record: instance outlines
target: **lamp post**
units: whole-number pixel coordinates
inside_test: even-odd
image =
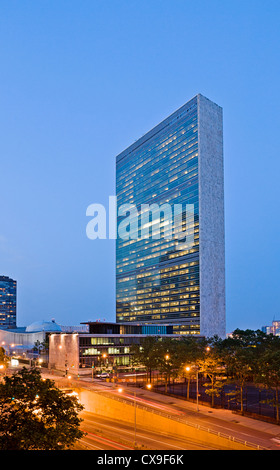
[[[198,402],[199,392],[198,381],[198,377],[199,367],[197,366],[195,367],[196,371],[196,396],[197,408],[197,412],[199,412],[199,407]]]
[[[196,375],[196,395],[197,413],[199,410],[199,387],[198,376],[199,368],[198,366],[186,366],[185,370],[189,373],[192,367],[195,369]],[[187,398],[189,398],[189,389],[190,379],[189,377],[188,381]]]
[[[168,377],[168,371],[167,367],[168,365],[168,361],[170,358],[169,354],[167,354],[165,355],[166,367],[166,378],[165,389],[165,393],[167,393],[167,389]]]
[[[134,449],[136,446],[136,391],[134,391]]]
[[[134,391],[134,447],[136,447],[136,391]],[[123,390],[120,386],[118,389],[119,394],[120,393],[124,392],[123,391]]]
[[[188,375],[188,379],[187,392],[187,399],[189,399],[189,395],[190,381],[190,376],[189,372],[191,371],[191,367],[189,366],[188,365],[185,369],[188,374],[186,375]]]
[[[135,390],[134,392],[134,448],[135,448],[137,444],[136,440],[137,428],[137,423],[136,419],[137,417],[136,413],[137,407],[136,401],[137,395]],[[149,391],[152,387],[152,384],[150,383],[149,382],[146,386]],[[118,390],[119,393],[121,393],[123,392],[123,388],[121,387],[119,387]]]
[[[104,367],[105,370],[109,369],[108,368],[108,361],[107,357],[108,357],[107,353],[103,353],[102,355]]]

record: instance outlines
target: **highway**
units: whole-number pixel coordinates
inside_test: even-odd
[[[53,380],[57,386],[63,389],[73,389],[82,387],[122,401],[127,402],[138,407],[144,408],[192,426],[198,426],[211,433],[220,433],[231,440],[241,440],[256,449],[280,450],[280,427],[275,425],[237,415],[228,410],[216,409],[205,406],[200,406],[198,411],[195,403],[160,394],[144,388],[133,387],[129,384],[115,384],[100,380],[85,378],[67,378],[42,370],[42,375]],[[126,451],[135,449],[134,441],[137,449],[150,450],[214,450],[211,444],[169,435],[163,432],[155,432],[148,429],[148,423],[146,429],[141,429],[137,422],[136,429],[136,437],[133,423],[123,422],[117,421],[112,418],[107,418],[84,411],[80,414],[83,420],[81,429],[87,433],[76,446],[76,449],[107,450],[121,450]],[[216,445],[215,449],[220,450]]]
[[[137,402],[143,405],[168,414],[176,418],[187,422],[191,425],[200,426],[205,429],[209,429],[214,432],[229,436],[232,439],[238,439],[267,450],[280,450],[280,427],[276,425],[271,425],[264,422],[243,417],[232,413],[231,411],[219,409],[213,409],[209,407],[199,406],[198,412],[195,404],[189,402],[142,389],[138,393]],[[133,391],[125,389],[121,396],[129,401],[133,400]]]
[[[92,413],[82,411],[81,416],[83,420],[80,429],[88,433],[76,444],[75,449],[80,450],[134,450],[134,426],[129,424],[111,419],[101,417]],[[213,450],[215,448],[206,444],[198,443],[182,438],[178,438],[170,436],[164,433],[157,433],[145,430],[138,427],[136,433],[136,448],[140,450]]]
[[[103,381],[80,378],[79,382],[60,378],[45,374],[56,381],[58,386],[62,386],[61,380],[70,387],[83,386],[108,396],[116,395],[119,399],[130,402],[133,406],[136,400],[137,405],[174,418],[194,426],[200,426],[215,433],[220,433],[232,439],[241,440],[261,449],[274,450],[280,450],[280,427],[275,425],[237,415],[228,410],[216,409],[205,406],[200,406],[197,412],[196,404],[180,399],[159,394],[144,388],[133,387],[123,384],[114,384]],[[89,434],[82,440],[81,445],[87,444],[88,448],[106,449],[115,449],[114,446],[123,445],[133,449],[133,425],[122,423],[88,414],[83,414],[84,419],[83,428]],[[206,449],[210,451],[211,447],[206,443],[190,442],[165,435],[141,429],[137,426],[137,444],[147,449],[159,450],[176,449]],[[98,425],[102,425],[101,432],[96,431]],[[117,390],[122,387],[121,393]]]

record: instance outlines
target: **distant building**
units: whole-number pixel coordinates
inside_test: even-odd
[[[268,334],[272,334],[276,336],[280,336],[280,321],[274,320],[271,326],[264,326],[260,329],[265,333]]]
[[[271,334],[271,328],[273,327],[269,326],[263,326],[262,328],[261,326],[261,331],[266,334]]]
[[[16,327],[16,322],[17,300],[17,285],[16,281],[8,277],[4,276],[0,276],[0,327],[12,328]]]

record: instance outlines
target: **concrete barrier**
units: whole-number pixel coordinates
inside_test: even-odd
[[[156,432],[164,432],[171,436],[189,439],[199,444],[208,445],[216,449],[237,450],[252,450],[252,448],[244,443],[238,442],[232,438],[226,437],[220,434],[205,430],[200,427],[181,422],[173,417],[164,416],[163,413],[153,412],[145,408],[141,405],[137,405],[136,413],[137,425],[141,428]],[[77,389],[80,401],[83,405],[86,411],[92,412],[103,417],[112,418],[127,423],[134,424],[135,414],[134,403],[129,404],[122,399],[118,397],[111,398],[94,391],[81,388]]]

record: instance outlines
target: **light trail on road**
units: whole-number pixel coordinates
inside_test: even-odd
[[[96,442],[99,446],[103,443],[105,445],[122,446],[123,449],[134,450],[129,445],[130,441],[133,446],[134,438],[134,434],[133,425],[129,425],[128,423],[123,423],[108,419],[109,418],[104,419],[89,412],[82,412],[81,416],[83,419],[83,428]],[[211,445],[193,440],[168,435],[163,433],[157,433],[146,430],[139,427],[136,438],[137,444],[146,449],[155,450],[215,450],[220,447],[215,447]],[[97,427],[102,433],[107,434],[105,439],[91,430],[96,430]],[[127,443],[126,445],[116,442],[117,438]],[[103,447],[102,450],[109,450]]]
[[[123,397],[133,401],[136,401],[137,403],[152,407],[175,415],[183,416],[186,414],[182,411],[180,411],[174,408],[169,407],[169,406],[152,401],[145,398],[141,398],[139,397],[125,393],[125,394],[122,395]]]
[[[86,439],[88,439],[100,444],[104,445],[101,447],[93,446],[100,450],[104,450],[104,448],[105,447],[109,447],[114,450],[133,450],[133,448],[121,444],[108,438],[102,437],[98,434],[87,431],[85,429],[81,429],[81,430],[86,432],[86,436],[80,441],[87,442]],[[90,443],[91,447],[92,446],[94,445]],[[110,449],[105,449],[105,450],[109,450]]]

